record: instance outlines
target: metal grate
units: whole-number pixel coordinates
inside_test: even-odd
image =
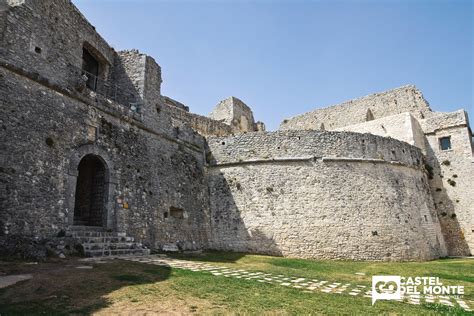
[[[140,104],[139,99],[135,94],[120,88],[119,86],[107,80],[103,80],[91,73],[83,69],[70,65],[72,75],[75,80],[79,86],[83,85],[90,90],[94,91],[96,94],[101,96],[107,99],[114,101],[118,103],[125,104],[130,107],[134,104],[136,109],[138,104]]]

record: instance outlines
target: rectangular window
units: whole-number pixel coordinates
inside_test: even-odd
[[[170,207],[169,212],[170,210],[170,216],[173,218],[179,219],[183,219],[184,217],[184,210],[176,207]]]
[[[441,150],[450,150],[451,148],[451,143],[450,136],[446,137],[439,138],[439,142]]]
[[[97,82],[99,74],[99,63],[96,59],[87,49],[83,48],[83,65],[82,67],[84,72],[88,79],[86,84],[88,88],[95,91],[97,88]]]

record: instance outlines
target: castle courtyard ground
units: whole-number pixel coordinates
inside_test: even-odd
[[[125,314],[220,314],[224,313],[267,314],[381,314],[470,314],[474,308],[474,260],[470,258],[446,259],[427,262],[408,262],[402,263],[384,262],[324,261],[307,260],[223,252],[208,252],[194,254],[166,255],[158,254],[141,257],[130,257],[118,259],[95,258],[84,258],[50,259],[45,262],[32,262],[4,261],[0,263],[0,315],[35,314],[96,314],[100,315]],[[438,296],[406,295],[402,301],[377,301],[372,307],[370,293],[372,275],[437,276],[444,285],[463,285],[466,294],[461,298]],[[19,275],[17,284],[7,283],[15,279],[15,275]]]

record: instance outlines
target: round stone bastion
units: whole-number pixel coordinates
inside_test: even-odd
[[[207,157],[209,169],[211,232],[210,249],[278,255],[291,257],[321,259],[388,260],[398,261],[435,259],[446,254],[445,246],[431,196],[422,152],[418,148],[397,140],[373,135],[347,132],[305,131],[280,131],[251,133],[227,137],[208,137],[210,152]]]

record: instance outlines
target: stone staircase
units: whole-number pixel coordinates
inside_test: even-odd
[[[140,255],[150,255],[150,249],[148,249],[140,243],[135,242],[133,237],[127,236],[126,233],[116,232],[108,232],[104,227],[84,226],[70,226],[67,236],[77,239],[82,245],[84,249],[84,254],[89,257],[114,256],[118,256],[131,255],[135,256]]]

